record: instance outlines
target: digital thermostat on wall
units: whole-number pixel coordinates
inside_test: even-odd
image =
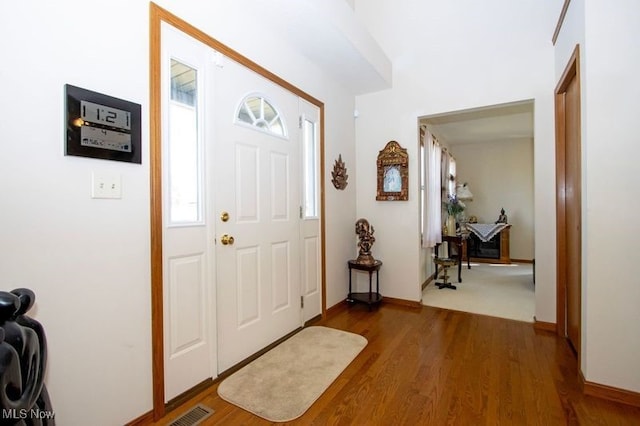
[[[65,85],[66,107],[66,137],[65,154],[137,163],[141,163],[141,105],[70,85]]]

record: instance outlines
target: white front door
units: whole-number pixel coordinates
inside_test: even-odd
[[[165,401],[170,400],[203,381],[222,372],[299,327],[307,320],[321,314],[321,299],[319,155],[320,134],[319,109],[240,64],[215,53],[212,49],[168,25],[162,24],[162,73],[163,301],[164,335]]]
[[[207,187],[205,167],[205,156],[207,145],[211,140],[211,128],[205,119],[210,97],[206,95],[211,86],[207,69],[212,53],[209,48],[163,23],[162,74],[162,111],[163,121],[162,136],[163,238],[163,290],[165,402],[212,376],[215,366],[214,313],[211,307],[215,297],[212,278],[213,226],[211,215],[207,214]]]
[[[222,372],[300,326],[302,322],[300,290],[301,269],[300,264],[300,148],[298,122],[298,97],[234,61],[225,58],[216,71],[215,83],[216,101],[215,117],[216,141],[215,169],[216,191],[215,202],[218,221],[216,228],[218,348],[218,371]],[[221,219],[226,212],[229,220]]]

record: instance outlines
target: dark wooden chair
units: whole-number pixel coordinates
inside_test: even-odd
[[[442,235],[442,242],[448,242],[448,256],[442,257],[439,255],[441,243],[436,244],[434,251],[434,261],[436,268],[436,277],[439,278],[443,278],[443,282],[436,282],[436,285],[440,288],[447,288],[456,289],[456,286],[451,284],[448,280],[448,268],[457,265],[458,267],[458,283],[462,282],[461,275],[463,255],[463,236],[456,236]],[[438,269],[439,265],[443,270],[443,275],[438,277]]]

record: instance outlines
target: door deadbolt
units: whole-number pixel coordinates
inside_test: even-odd
[[[234,237],[227,234],[223,234],[220,239],[222,244],[225,245],[233,245],[234,243]]]
[[[220,216],[221,221],[223,222],[227,222],[229,219],[229,213],[225,211],[223,211]]]

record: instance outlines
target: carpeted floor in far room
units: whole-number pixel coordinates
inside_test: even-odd
[[[433,281],[426,286],[422,294],[422,305],[436,307],[528,322],[534,322],[535,306],[535,299],[532,264],[505,264],[471,263],[471,270],[464,262],[462,272],[462,283],[457,283],[457,267],[450,268],[451,280],[453,284],[457,286],[457,290],[444,288],[440,290]]]

